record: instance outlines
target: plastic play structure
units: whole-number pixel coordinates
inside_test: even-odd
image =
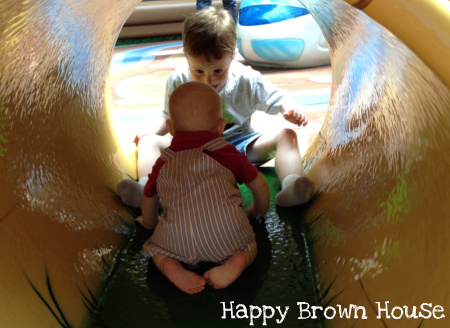
[[[245,0],[241,2],[239,13],[239,20],[237,25],[238,47],[240,54],[245,58],[247,62],[254,66],[287,67],[297,68],[318,66],[330,64],[329,50],[325,39],[317,23],[309,12],[297,0],[284,1],[272,0],[263,2],[256,0]]]
[[[144,1],[140,3],[126,20],[119,34],[119,38],[130,38],[181,34],[182,23],[185,16],[196,9],[196,1],[186,0],[157,0],[155,1]],[[221,8],[223,7],[221,0],[212,0],[211,4],[216,7]],[[241,1],[237,0],[238,7]]]
[[[300,0],[321,27],[329,48],[333,80],[328,112],[320,134],[304,157],[304,171],[320,189],[314,201],[306,207],[283,209],[272,208],[266,226],[268,233],[261,241],[264,260],[249,270],[252,276],[223,291],[208,290],[192,298],[170,291],[170,286],[157,276],[146,276],[148,262],[138,256],[140,239],[134,224],[134,214],[114,195],[115,183],[136,171],[134,153],[122,147],[114,127],[108,79],[112,48],[127,18],[142,9],[140,1],[102,0],[70,1],[0,1],[0,259],[0,320],[3,327],[249,327],[249,319],[220,319],[221,302],[250,305],[291,306],[284,325],[275,323],[275,317],[267,323],[272,326],[337,327],[450,327],[450,248],[448,240],[450,229],[450,67],[450,2],[443,0],[348,0]],[[317,320],[302,320],[297,301],[328,308]],[[352,305],[364,307],[367,318],[338,318],[332,311]],[[144,274],[117,284],[122,290],[116,294],[111,291],[117,275],[132,276],[141,266]],[[188,1],[155,1],[144,6],[173,3],[166,12],[174,12]],[[406,318],[405,310],[410,315],[416,305],[416,318]],[[154,306],[154,295],[159,295],[163,301]],[[307,291],[304,298],[296,293],[301,289]],[[131,324],[138,318],[146,324]],[[254,324],[262,326],[262,316]],[[128,255],[133,261],[121,262]],[[141,22],[151,30],[151,23]]]

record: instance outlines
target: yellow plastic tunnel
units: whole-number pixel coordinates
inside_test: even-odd
[[[328,112],[320,133],[304,157],[304,172],[320,189],[308,208],[290,208],[290,215],[306,216],[308,225],[304,232],[310,236],[311,265],[315,274],[311,278],[316,289],[316,300],[326,309],[319,324],[329,327],[448,327],[450,323],[450,246],[448,240],[450,229],[450,90],[450,8],[446,0],[348,0],[301,0],[321,26],[330,50],[333,81]],[[135,171],[134,150],[126,148],[114,123],[108,80],[112,51],[123,24],[140,1],[104,0],[33,0],[25,1],[1,0],[0,8],[0,326],[5,327],[76,327],[95,326],[95,310],[123,247],[132,237],[135,217],[114,194],[116,183]],[[352,304],[366,308],[366,318],[339,318],[333,311]],[[409,314],[416,305],[416,317],[407,318],[405,306]],[[302,325],[299,312],[297,307],[295,321]]]

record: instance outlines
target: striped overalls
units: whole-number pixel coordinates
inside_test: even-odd
[[[217,138],[200,147],[175,152],[168,148],[160,155],[165,162],[157,179],[157,191],[165,211],[162,215],[153,235],[144,245],[144,253],[150,257],[158,254],[162,254],[188,264],[195,265],[202,261],[222,263],[238,251],[250,251],[256,247],[255,236],[243,207],[241,194],[232,171],[223,166],[203,151],[215,151],[227,145],[225,140]]]

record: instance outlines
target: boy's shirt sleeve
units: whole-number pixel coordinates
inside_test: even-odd
[[[253,95],[255,103],[260,104],[256,108],[258,110],[266,112],[268,114],[275,115],[279,113],[281,109],[285,95],[280,89],[276,87],[267,79],[261,75],[254,81],[255,85]]]
[[[162,116],[166,119],[169,119],[169,114],[168,110],[169,106],[169,98],[171,93],[173,92],[174,88],[172,85],[171,81],[171,77],[170,75],[166,82],[165,97],[164,107],[162,112]]]
[[[233,71],[238,81],[235,87],[239,91],[240,97],[246,96],[248,100],[241,98],[244,106],[255,110],[262,111],[271,115],[277,115],[280,111],[282,106],[286,100],[287,97],[285,93],[266,78],[258,71],[255,70],[248,66],[243,65],[237,62],[233,68]]]
[[[166,119],[169,119],[169,100],[170,96],[177,87],[191,80],[190,77],[189,70],[186,68],[182,68],[184,69],[179,69],[171,73],[166,82],[165,97],[164,108],[162,112],[162,116]]]

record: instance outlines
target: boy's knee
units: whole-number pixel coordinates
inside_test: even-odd
[[[145,148],[149,146],[150,145],[154,144],[156,141],[156,135],[150,134],[143,136],[139,141],[138,147],[141,148]]]
[[[284,143],[290,142],[291,143],[297,143],[297,134],[293,129],[285,128],[280,130],[279,130],[277,134],[277,138],[278,140],[283,142]]]
[[[170,140],[169,138],[153,134],[149,134],[144,136],[139,140],[138,149],[142,149],[155,148],[157,147],[162,149],[167,148],[170,144]]]

